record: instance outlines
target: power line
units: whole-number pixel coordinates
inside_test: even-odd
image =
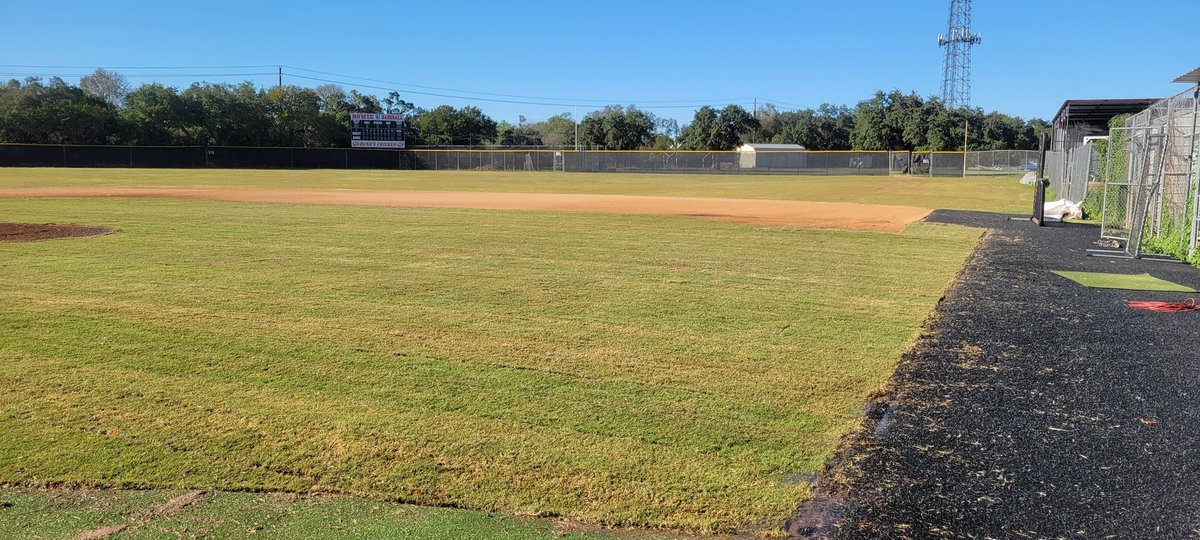
[[[575,105],[574,101],[538,101],[540,102],[518,100],[465,96],[412,90],[356,83],[340,80],[313,77],[284,72],[284,76],[314,81],[387,91],[394,91],[429,96],[463,100],[468,101],[479,101],[514,104],[562,107],[569,107]],[[646,106],[638,105],[637,109],[695,108],[701,105],[654,105]],[[747,103],[733,103],[744,105]]]
[[[721,103],[742,102],[754,99],[750,97],[702,100],[608,100],[590,99],[581,99],[558,97],[532,96],[475,91],[411,84],[335,73],[292,66],[283,65],[284,68],[346,79],[352,79],[398,86],[436,90],[461,94],[472,94],[522,99],[532,99],[550,101],[600,103],[606,104],[617,103],[643,103],[689,105],[702,105],[715,102]]]
[[[160,71],[189,70],[259,69],[266,68],[286,69],[333,77],[327,78],[284,72],[284,76],[312,81],[344,85],[354,87],[468,101],[559,107],[572,107],[582,104],[610,104],[631,103],[640,109],[693,109],[708,105],[718,104],[749,105],[753,98],[739,98],[696,100],[635,100],[591,99],[521,95],[456,89],[407,83],[342,74],[282,64],[254,65],[184,66],[105,66],[104,69],[145,71],[156,70],[160,73],[122,73],[128,78],[260,77],[278,75],[278,71],[266,72],[206,72],[164,73]],[[98,66],[62,65],[0,64],[0,68],[60,70],[79,69],[94,69]],[[92,73],[40,72],[26,72],[9,71],[0,72],[0,76],[83,77]],[[774,100],[765,100],[776,104],[801,106]],[[365,81],[389,86],[373,85],[354,81]],[[415,90],[411,88],[418,88],[437,92]]]

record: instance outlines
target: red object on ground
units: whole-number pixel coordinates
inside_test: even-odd
[[[1197,305],[1195,299],[1190,299],[1184,302],[1137,301],[1128,301],[1127,305],[1134,308],[1144,309],[1157,312],[1177,312],[1200,311],[1200,305]]]

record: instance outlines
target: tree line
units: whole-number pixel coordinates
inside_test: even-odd
[[[964,129],[968,130],[970,150],[1036,149],[1038,136],[1048,128],[1047,122],[974,109],[948,109],[936,98],[924,98],[915,93],[879,92],[853,106],[824,104],[814,109],[782,111],[770,103],[749,112],[742,106],[700,107],[686,126],[632,106],[611,105],[588,113],[576,123],[569,113],[530,122],[522,115],[516,124],[494,120],[475,106],[456,108],[445,104],[428,110],[406,101],[396,91],[380,97],[328,84],[311,88],[287,85],[264,89],[247,82],[236,84],[195,83],[183,89],[152,82],[132,89],[121,74],[100,69],[72,85],[59,78],[12,80],[0,87],[0,142],[68,144],[348,147],[350,113],[402,113],[406,116],[405,134],[408,145],[523,145],[598,148],[617,150],[644,149],[729,150],[748,142],[791,143],[813,150],[962,150]]]

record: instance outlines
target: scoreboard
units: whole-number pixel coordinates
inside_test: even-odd
[[[406,147],[403,135],[403,115],[399,114],[377,113],[351,113],[351,146],[355,148],[373,148],[402,149]]]

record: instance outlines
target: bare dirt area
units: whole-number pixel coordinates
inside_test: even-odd
[[[210,189],[85,187],[47,187],[43,188],[16,188],[0,190],[1,198],[38,197],[137,197],[273,203],[354,205],[431,208],[462,208],[516,210],[572,211],[685,216],[760,225],[865,230],[887,232],[901,232],[910,224],[930,214],[929,209],[908,206],[749,199],[612,195],[480,192],[331,190],[317,189],[270,189],[214,188]]]
[[[0,223],[0,242],[12,242],[35,241],[59,238],[84,237],[103,235],[114,231],[109,227],[71,225],[65,224]]]

